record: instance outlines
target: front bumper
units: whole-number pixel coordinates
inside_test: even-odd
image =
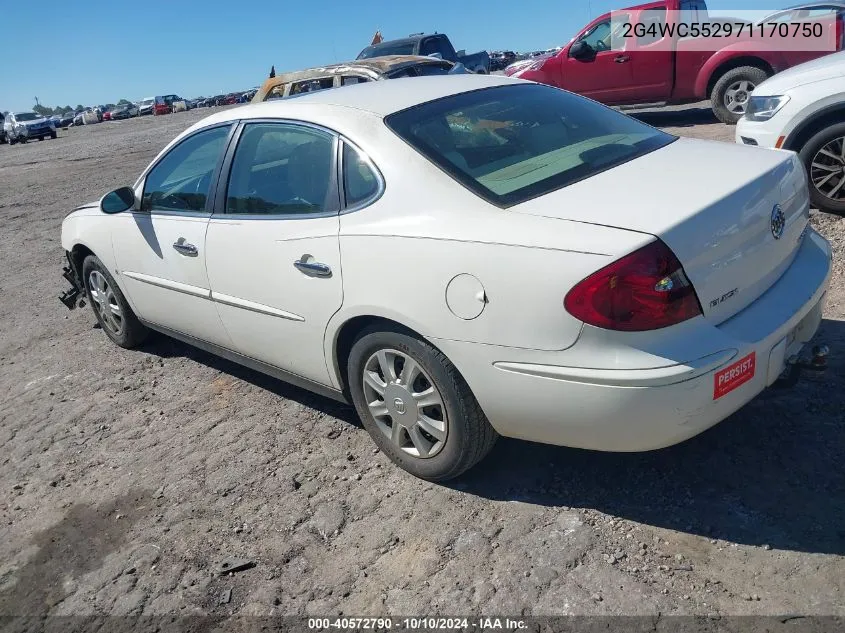
[[[736,143],[767,148],[777,148],[778,139],[784,134],[779,125],[773,125],[771,120],[764,122],[753,122],[743,118],[736,124],[735,137]]]
[[[830,282],[831,251],[827,241],[810,228],[792,264],[774,286],[745,309],[724,323],[712,325],[703,316],[674,327],[685,327],[684,338],[697,359],[686,363],[670,357],[662,358],[641,369],[567,367],[564,362],[571,351],[537,352],[434,339],[435,344],[457,365],[494,428],[502,435],[545,443],[606,451],[648,451],[672,445],[694,436],[728,417],[778,380],[788,363],[814,335],[821,321],[825,295]],[[606,331],[586,327],[575,347],[595,345],[611,336]]]
[[[54,133],[56,129],[49,126],[45,126],[36,129],[34,128],[28,127],[20,129],[18,133],[20,137],[30,138],[37,138],[43,136],[48,136]]]

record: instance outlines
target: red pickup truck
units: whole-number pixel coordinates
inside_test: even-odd
[[[834,51],[796,50],[795,40],[761,44],[763,40],[758,24],[747,22],[748,28],[736,35],[738,21],[732,24],[733,34],[729,37],[709,38],[706,45],[689,35],[691,29],[677,29],[682,19],[687,26],[708,24],[715,25],[719,20],[710,20],[704,0],[660,0],[599,16],[585,27],[556,55],[540,60],[516,72],[513,76],[559,87],[610,105],[630,105],[663,103],[676,104],[710,100],[715,114],[722,122],[734,125],[744,114],[750,92],[770,75]],[[841,13],[827,16],[825,37],[841,51],[843,42],[843,23]],[[624,40],[619,38],[619,26],[630,23]],[[764,33],[771,38],[770,28],[766,25]]]

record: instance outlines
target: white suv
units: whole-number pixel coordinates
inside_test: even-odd
[[[814,206],[829,213],[845,216],[845,52],[839,52],[797,66],[778,74],[759,85],[753,92],[745,115],[737,124],[736,141],[743,144],[791,150],[798,153],[807,171],[811,200]]]

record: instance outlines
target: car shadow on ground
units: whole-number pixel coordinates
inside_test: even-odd
[[[164,358],[187,358],[211,368],[270,392],[282,398],[291,400],[352,425],[363,428],[353,407],[280,380],[161,334],[154,333],[148,342],[144,344],[142,351],[146,353]]]
[[[624,110],[625,113],[643,122],[656,127],[662,127],[678,128],[712,124],[725,125],[717,119],[710,108],[697,105],[675,110],[670,109],[650,110]]]
[[[486,498],[553,506],[585,507],[653,526],[739,543],[815,553],[845,554],[845,382],[845,361],[832,355],[826,374],[805,377],[794,388],[769,390],[728,419],[700,435],[674,447],[646,453],[609,453],[563,448],[502,439],[482,464],[466,474],[454,487]],[[845,349],[845,322],[825,320],[814,342],[823,341],[831,345],[832,354]]]
[[[558,507],[586,507],[649,525],[739,543],[806,552],[845,554],[845,379],[845,360],[835,352],[845,350],[845,322],[824,320],[814,343],[822,341],[831,346],[830,366],[823,375],[805,377],[794,388],[768,390],[736,414],[706,432],[679,445],[647,453],[609,453],[557,447],[501,438],[491,454],[479,465],[446,486],[484,498]],[[185,357],[361,428],[354,408],[294,386],[164,336],[155,336],[144,348],[144,352],[163,357]]]

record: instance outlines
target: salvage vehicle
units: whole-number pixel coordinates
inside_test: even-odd
[[[708,38],[712,50],[702,50],[702,38],[679,37],[677,27],[683,23],[682,16],[696,15],[694,24],[710,22],[704,0],[661,0],[602,15],[586,26],[557,54],[521,69],[512,76],[564,88],[610,105],[678,104],[709,100],[716,117],[724,123],[735,124],[744,113],[754,88],[773,75],[788,68],[843,48],[843,17],[820,22],[822,36],[830,38],[831,46],[828,52],[795,50],[795,44],[786,38],[778,51],[770,40],[763,46],[746,30],[728,37]],[[629,33],[640,27],[643,37],[620,38],[613,28],[626,22],[630,26]],[[613,46],[615,39],[623,42],[623,47]]]
[[[7,142],[6,133],[4,124],[5,114],[2,112],[0,112],[0,144]]]
[[[737,123],[736,140],[740,144],[797,151],[807,173],[811,203],[823,211],[845,217],[845,51],[791,68],[764,82],[755,89],[744,117]]]
[[[139,346],[152,329],[335,399],[351,402],[379,449],[407,472],[432,481],[453,478],[486,456],[498,435],[603,451],[648,451],[681,442],[727,418],[794,367],[821,366],[826,350],[820,345],[808,362],[800,354],[819,326],[831,272],[831,247],[811,226],[803,167],[795,154],[675,137],[592,101],[555,88],[502,77],[470,75],[462,78],[432,77],[373,82],[220,111],[184,131],[162,151],[136,181],[74,211],[63,220],[61,242],[69,262],[63,274],[73,286],[61,299],[71,309],[84,296],[107,338],[126,349]],[[624,200],[604,200],[611,191],[624,191]]]
[[[58,137],[55,126],[50,119],[44,117],[34,112],[21,112],[11,113],[6,114],[3,122],[3,126],[7,140],[10,145],[17,143],[25,143],[29,140],[35,139],[42,140],[47,137],[54,139]]]
[[[490,72],[490,57],[486,51],[471,54],[467,54],[464,50],[456,51],[448,37],[444,34],[438,34],[428,35],[421,33],[413,34],[406,38],[381,42],[363,49],[357,58],[358,60],[389,56],[432,56],[455,63],[460,63],[473,73],[486,74]]]
[[[490,54],[490,63],[489,70],[491,71],[502,70],[516,61],[517,56],[515,52],[511,51],[495,51]]]
[[[139,115],[149,115],[153,113],[153,109],[155,105],[155,97],[150,97],[141,100],[139,104]]]
[[[252,97],[253,103],[292,96],[306,92],[387,79],[452,74],[466,74],[468,70],[462,65],[435,58],[409,55],[380,57],[337,64],[282,74],[267,79]]]
[[[139,108],[132,104],[120,104],[110,111],[110,120],[117,120],[126,119],[132,117],[139,116]]]

